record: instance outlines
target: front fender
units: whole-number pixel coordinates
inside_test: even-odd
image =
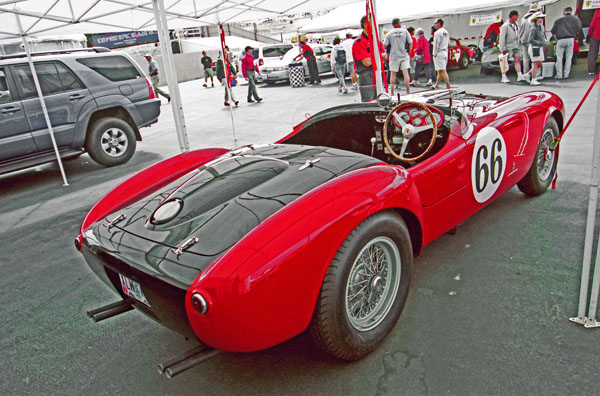
[[[304,331],[309,324],[324,277],[331,261],[348,234],[361,222],[373,213],[390,208],[403,208],[412,212],[422,222],[422,204],[414,183],[404,168],[385,165],[377,165],[351,172],[328,182],[299,198],[267,219],[206,269],[189,287],[186,298],[186,311],[191,325],[201,341],[215,348],[239,352],[260,350],[280,343]],[[206,315],[198,314],[191,306],[191,295],[198,292],[202,294],[210,306]]]

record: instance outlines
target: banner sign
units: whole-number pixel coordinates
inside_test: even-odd
[[[495,12],[483,14],[475,14],[470,16],[470,26],[484,25],[488,25],[502,21],[502,11],[500,10]]]
[[[600,8],[600,0],[584,0],[582,9],[595,9]]]
[[[132,31],[128,32],[118,32],[98,34],[88,34],[86,35],[94,47],[98,47],[115,48],[141,44],[157,42],[159,40],[157,31]]]

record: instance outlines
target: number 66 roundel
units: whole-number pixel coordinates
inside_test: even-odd
[[[506,167],[506,144],[501,134],[496,128],[490,127],[484,127],[478,134],[473,152],[471,168],[471,178],[473,193],[476,200],[481,203],[485,202],[492,197],[501,183]]]

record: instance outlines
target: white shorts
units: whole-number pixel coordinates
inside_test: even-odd
[[[433,58],[435,70],[437,71],[440,70],[446,70],[446,68],[448,60],[448,52],[446,51],[441,51]]]
[[[539,56],[534,56],[533,53],[533,47],[530,45],[529,44],[528,53],[532,62],[540,61],[542,62],[545,60],[543,48],[539,48]]]
[[[398,58],[396,59],[390,59],[389,63],[389,67],[391,72],[396,72],[396,73],[402,70],[406,70],[410,68],[410,58],[404,58],[406,59]]]

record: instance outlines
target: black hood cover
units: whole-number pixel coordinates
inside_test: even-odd
[[[103,226],[96,225],[95,231],[111,240],[111,249],[115,248],[115,240],[130,247],[137,246],[139,252],[147,252],[146,263],[135,263],[139,266],[150,265],[155,272],[163,259],[195,270],[191,274],[197,274],[268,217],[295,199],[333,178],[353,170],[381,163],[377,159],[359,154],[330,148],[279,144],[253,147],[249,146],[227,153],[124,209],[107,216],[108,221],[125,214],[125,218],[108,230],[105,220]],[[195,241],[178,254],[173,251],[191,239]]]

